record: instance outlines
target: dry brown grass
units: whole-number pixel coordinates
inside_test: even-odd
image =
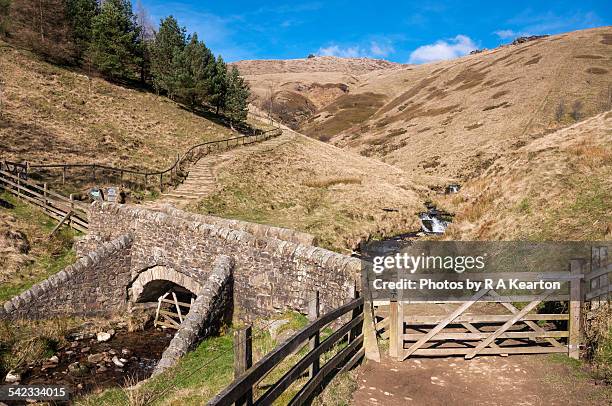
[[[0,75],[2,79],[2,115],[0,119],[0,157],[11,159],[21,159],[33,162],[69,162],[96,161],[100,163],[141,168],[156,168],[165,167],[176,159],[176,154],[199,142],[227,137],[233,133],[228,129],[190,112],[164,97],[136,89],[121,87],[97,78],[91,79],[79,73],[44,62],[28,52],[14,49],[0,41]]]
[[[422,205],[417,189],[402,172],[392,167],[331,146],[298,134],[286,131],[284,135],[273,141],[228,152],[220,157],[214,168],[217,177],[218,191],[192,208],[198,211],[296,229],[314,234],[322,246],[343,252],[349,252],[361,238],[371,235],[389,235],[414,230],[417,226],[417,218],[413,215]],[[397,208],[399,212],[385,212],[383,208]]]
[[[608,88],[612,66],[608,39],[612,34],[610,26],[545,38],[516,46],[507,46],[452,60],[416,66],[394,66],[372,71],[354,71],[352,75],[346,73],[349,65],[339,64],[337,70],[331,67],[336,61],[330,60],[325,73],[322,69],[297,72],[288,69],[293,63],[259,61],[257,71],[248,77],[252,84],[260,86],[271,81],[278,81],[279,85],[294,86],[298,83],[306,89],[313,83],[343,83],[349,88],[346,95],[338,94],[334,100],[326,99],[327,105],[321,106],[300,129],[306,133],[340,146],[383,160],[416,175],[431,174],[422,164],[436,156],[441,157],[435,174],[452,178],[470,178],[473,174],[473,165],[483,154],[500,155],[522,142],[527,143],[537,136],[551,130],[559,129],[575,122],[568,113],[562,120],[555,120],[555,111],[562,99],[568,107],[579,101],[582,106],[579,119],[590,117],[609,108],[604,89]],[[358,104],[353,108],[333,109],[333,104],[346,97],[364,97],[369,94],[384,95],[385,105],[370,107]],[[397,129],[404,129],[406,142],[384,136]],[[374,149],[371,140],[378,140]],[[269,63],[271,71],[264,68]]]
[[[49,239],[49,235],[57,223],[35,208],[5,193],[0,193],[0,200],[10,203],[0,207],[0,263],[0,303],[28,288],[34,284],[61,270],[75,259],[72,249],[74,233],[66,228]]]
[[[456,214],[453,225],[449,229],[446,238],[463,239],[608,240],[612,239],[610,225],[612,221],[612,116],[603,113],[578,124],[544,136],[496,160],[481,176],[466,183],[459,194],[441,199],[443,204]]]
[[[22,368],[29,363],[52,356],[59,347],[66,344],[65,335],[72,329],[79,325],[83,321],[76,319],[54,319],[52,320],[40,321],[24,320],[12,322],[0,321],[0,342],[2,345],[0,348],[0,374],[3,378],[9,370]]]

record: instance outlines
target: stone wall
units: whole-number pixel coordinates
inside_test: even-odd
[[[231,321],[232,297],[232,275],[233,261],[231,257],[220,255],[215,261],[213,269],[204,286],[197,294],[197,298],[191,306],[190,310],[168,347],[164,352],[154,371],[154,376],[175,365],[179,359],[204,338],[216,334],[224,323]]]
[[[181,218],[190,221],[209,224],[234,230],[245,231],[257,237],[268,237],[303,245],[311,246],[316,245],[316,239],[314,235],[295,230],[238,220],[230,219],[226,219],[214,216],[191,213],[179,210],[170,205],[163,205],[161,211],[173,217]]]
[[[127,291],[126,287],[130,282],[130,272],[131,250],[133,240],[130,235],[120,235],[110,241],[100,244],[97,249],[83,256],[70,266],[5,303],[0,309],[0,319],[30,319],[49,318],[68,315],[79,316],[103,315],[126,310],[127,306]]]
[[[205,223],[204,219],[175,211],[171,214],[134,207],[107,203],[93,203],[89,217],[90,231],[83,245],[94,246],[122,234],[129,233],[135,238],[132,248],[131,279],[136,280],[139,274],[153,267],[162,266],[189,275],[199,274],[205,277],[210,274],[214,260],[220,254],[231,256],[235,260],[234,279],[234,301],[236,315],[245,320],[293,309],[306,313],[313,292],[319,289],[322,313],[344,304],[351,296],[355,285],[359,280],[360,264],[359,260],[316,247],[304,245],[276,238],[256,236],[246,231]]]

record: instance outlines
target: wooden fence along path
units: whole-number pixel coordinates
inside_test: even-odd
[[[258,362],[252,366],[251,332],[250,328],[237,332],[234,342],[235,362],[235,381],[208,403],[209,406],[235,405],[270,405],[298,379],[308,376],[308,380],[291,400],[289,405],[302,405],[318,393],[322,386],[338,373],[350,369],[364,356],[363,340],[364,302],[363,298],[352,299],[349,303],[318,317],[318,294],[315,300],[310,303],[310,317],[313,321],[271,352],[266,355]],[[254,399],[255,388],[269,373],[283,362],[286,358],[300,350],[303,346],[308,346],[309,351],[259,397]],[[320,341],[321,332],[326,326],[343,318],[350,319],[326,338]],[[321,359],[324,354],[334,350],[338,350],[328,361],[321,365]]]
[[[421,311],[413,311],[421,303],[406,300],[392,301],[380,301],[373,303],[375,310],[375,328],[380,336],[389,339],[389,355],[398,360],[404,360],[412,356],[440,356],[463,355],[467,360],[479,355],[496,355],[550,353],[565,353],[576,360],[579,356],[581,327],[585,317],[584,312],[610,301],[612,289],[610,282],[612,275],[612,264],[608,264],[607,247],[593,248],[590,273],[585,260],[571,260],[570,272],[534,274],[528,273],[502,274],[498,278],[519,277],[524,281],[541,279],[569,285],[569,295],[565,297],[555,295],[554,300],[567,300],[568,305],[564,312],[534,313],[552,293],[552,290],[528,297],[502,297],[493,290],[482,289],[465,302],[429,302],[429,310],[436,306],[438,310],[435,315],[423,315]],[[478,303],[488,303],[477,311],[469,312]],[[512,303],[523,302],[524,306],[518,307]],[[476,280],[473,273],[469,278]],[[498,308],[494,314],[492,308]]]
[[[65,224],[81,232],[86,232],[88,228],[87,215],[87,204],[73,200],[72,194],[68,197],[63,196],[48,189],[47,184],[39,185],[24,179],[25,175],[17,170],[16,174],[1,169],[6,169],[6,164],[0,168],[0,189],[3,189],[19,198],[39,207],[49,216],[59,221],[52,234],[56,232],[61,226]]]
[[[41,177],[50,177],[53,172],[57,178],[61,175],[61,181],[63,185],[75,169],[88,173],[92,182],[114,182],[122,184],[127,183],[145,188],[158,188],[163,191],[165,187],[175,186],[185,178],[188,166],[210,152],[263,141],[282,134],[282,130],[276,128],[251,135],[246,135],[220,140],[204,142],[190,147],[182,156],[178,155],[173,164],[166,169],[155,171],[145,171],[111,166],[94,163],[84,163],[72,164],[62,163],[38,164],[26,162],[22,163],[6,161],[1,162],[7,172],[24,174],[26,178],[30,178],[34,175]]]
[[[201,143],[193,146],[182,155],[178,156],[174,164],[167,169],[159,171],[141,171],[95,164],[37,164],[0,161],[0,188],[5,190],[19,198],[40,207],[45,213],[59,222],[52,234],[65,224],[81,232],[86,232],[88,228],[87,215],[87,204],[73,199],[72,194],[68,197],[49,190],[47,183],[41,184],[35,184],[31,179],[35,169],[45,171],[61,169],[61,182],[65,183],[71,169],[78,168],[91,172],[92,181],[102,180],[103,176],[108,182],[114,180],[122,183],[128,181],[134,184],[139,184],[138,179],[144,181],[140,184],[145,187],[159,187],[162,192],[165,186],[173,186],[183,181],[186,176],[188,165],[196,161],[213,150],[228,149],[232,147],[263,141],[282,134],[281,129],[271,129],[257,134]]]

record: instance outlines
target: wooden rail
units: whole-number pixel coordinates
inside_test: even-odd
[[[216,406],[238,404],[270,405],[309,369],[309,379],[289,403],[291,405],[302,405],[314,396],[321,387],[339,371],[347,370],[356,364],[364,355],[362,326],[364,318],[364,298],[357,298],[342,306],[317,318],[278,347],[266,355],[258,362],[241,373],[241,368],[237,368],[238,377],[231,384],[208,403],[209,406]],[[305,355],[286,373],[257,399],[253,399],[254,387],[286,358],[307,344],[311,350]],[[350,320],[337,329],[324,340],[319,342],[321,330],[329,324],[350,313]],[[347,344],[323,365],[319,364],[323,354],[337,347],[348,336]],[[249,355],[248,348],[241,348],[241,343],[235,350],[237,356]],[[249,365],[249,360],[245,359],[240,365]],[[248,332],[242,337],[251,336]],[[251,345],[244,342],[245,346]]]
[[[13,174],[25,175],[25,179],[32,176],[34,170],[61,170],[62,185],[65,183],[71,169],[81,169],[91,173],[91,178],[94,182],[102,178],[110,179],[111,177],[120,182],[129,181],[145,187],[158,187],[163,191],[164,186],[174,186],[184,180],[187,165],[196,161],[206,154],[211,151],[259,142],[282,134],[282,130],[276,128],[251,135],[246,135],[220,140],[204,142],[190,147],[183,155],[179,154],[173,164],[166,169],[154,171],[146,171],[105,165],[94,163],[81,163],[73,164],[61,163],[39,164],[23,162],[0,161],[0,169]]]
[[[68,197],[63,196],[48,189],[47,184],[39,185],[24,179],[20,176],[0,169],[0,188],[5,190],[15,196],[39,207],[49,216],[57,220],[61,223],[66,224],[74,229],[82,232],[86,232],[88,228],[87,216],[88,212],[88,208],[84,203],[74,200],[72,196]]]

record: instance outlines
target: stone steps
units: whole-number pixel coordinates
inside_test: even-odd
[[[143,204],[149,207],[154,207],[165,204],[170,204],[178,208],[183,208],[188,205],[197,201],[202,200],[216,191],[216,179],[213,170],[216,163],[223,159],[226,154],[248,153],[254,149],[265,148],[273,148],[283,143],[282,136],[265,141],[230,150],[225,151],[219,155],[213,154],[205,156],[194,164],[190,169],[187,177],[182,184],[175,189],[162,194],[159,199]]]

